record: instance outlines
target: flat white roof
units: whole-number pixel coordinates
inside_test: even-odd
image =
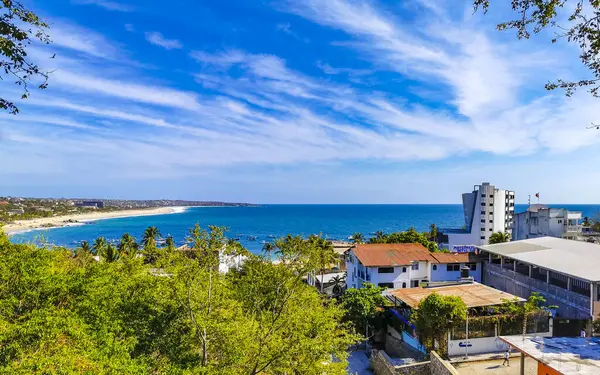
[[[512,336],[501,336],[500,339],[519,351],[551,368],[564,375],[595,375],[600,374],[600,339],[596,338],[534,337],[524,337],[520,335]]]
[[[532,239],[523,240],[491,245],[477,246],[480,249],[498,255],[510,258],[533,265],[589,281],[594,282],[600,281],[600,245],[579,241],[569,240],[552,237],[541,237]]]

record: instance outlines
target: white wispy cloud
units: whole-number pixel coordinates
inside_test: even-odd
[[[159,46],[168,50],[175,49],[179,49],[184,48],[182,44],[179,40],[175,39],[168,39],[163,36],[160,32],[146,32],[145,35],[147,41],[152,44]]]
[[[419,17],[419,28],[370,1],[297,0],[281,8],[323,26],[341,31],[331,49],[357,55],[357,61],[326,63],[318,55],[310,64],[326,73],[313,76],[299,69],[292,59],[264,51],[251,52],[242,46],[193,51],[189,55],[199,63],[189,74],[198,84],[198,91],[183,90],[158,72],[142,70],[114,58],[120,54],[114,42],[74,25],[75,34],[59,30],[58,45],[66,51],[68,61],[53,74],[50,91],[32,96],[23,109],[33,112],[15,122],[0,116],[0,158],[21,154],[17,167],[0,165],[0,173],[43,173],[44,168],[76,170],[93,179],[91,165],[107,171],[119,170],[130,178],[158,178],[204,173],[210,169],[250,166],[270,168],[300,166],[337,167],[367,176],[353,167],[357,164],[400,165],[474,155],[520,156],[572,152],[598,143],[600,132],[589,133],[584,125],[596,120],[598,103],[579,93],[574,99],[530,89],[535,71],[563,68],[549,65],[541,56],[553,55],[534,45],[524,52],[513,42],[491,38],[480,23],[468,17],[459,19]],[[404,77],[437,94],[435,102],[416,103],[407,98]],[[353,84],[352,78],[364,78],[382,72],[399,77],[375,88]],[[101,66],[88,56],[103,57]],[[280,32],[292,29],[281,23]],[[521,60],[511,57],[518,49]]]
[[[114,44],[109,41],[102,35],[94,31],[71,23],[60,21],[55,21],[50,24],[50,28],[48,32],[52,43],[48,48],[54,49],[56,47],[67,49],[78,52],[84,53],[95,57],[110,58],[114,58],[118,55],[118,50]]]
[[[100,0],[73,0],[73,4],[86,5],[95,5],[103,8],[107,10],[113,11],[128,12],[133,11],[132,7],[123,3],[122,1]]]

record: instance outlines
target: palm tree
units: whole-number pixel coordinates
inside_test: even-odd
[[[325,269],[332,265],[330,264],[336,260],[336,254],[334,250],[332,242],[325,239],[321,237],[316,236],[312,239],[314,245],[317,252],[317,257],[321,271],[321,275],[320,292],[323,293],[324,285],[324,279]]]
[[[129,234],[130,233],[125,233],[120,240],[118,247],[120,253],[127,256],[134,257],[137,252],[139,246],[134,237]]]
[[[345,278],[346,277],[341,277],[337,275],[332,278],[332,282],[333,288],[332,290],[334,295],[338,295],[341,294],[346,283]]]
[[[271,260],[271,255],[273,251],[274,251],[276,247],[275,246],[272,242],[267,242],[263,244],[263,248],[262,249],[268,256],[269,260]]]
[[[166,238],[165,242],[166,248],[168,251],[172,251],[175,250],[175,245],[174,238],[170,235],[169,234]]]
[[[153,226],[151,226],[145,229],[142,240],[142,243],[145,249],[154,248],[156,248],[157,243],[157,239],[161,236],[160,232],[158,228]]]
[[[113,262],[117,261],[120,257],[120,255],[117,249],[113,245],[109,244],[107,244],[104,248],[100,255],[103,260],[110,263]]]
[[[436,225],[435,224],[431,224],[430,227],[429,236],[429,240],[432,241],[436,241],[438,233],[438,229]]]
[[[92,250],[91,249],[88,241],[81,241],[80,246],[76,248],[74,253],[74,257],[79,257],[84,255],[91,254]]]
[[[108,244],[105,238],[103,237],[98,237],[94,242],[92,249],[93,249],[92,253],[95,255],[97,255],[101,253],[107,245]]]
[[[364,237],[362,233],[358,232],[355,232],[351,237],[352,243],[356,244],[360,244],[364,242]]]
[[[507,232],[496,232],[491,235],[489,239],[489,244],[495,244],[508,242],[510,239],[510,234]]]

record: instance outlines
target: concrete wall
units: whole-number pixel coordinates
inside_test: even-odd
[[[485,263],[484,268],[483,283],[487,285],[523,298],[528,298],[532,292],[540,292],[546,299],[548,305],[554,305],[558,306],[557,312],[561,318],[574,319],[589,319],[591,315],[590,308],[590,298],[541,281],[501,267],[496,264]]]
[[[371,363],[371,367],[376,375],[433,375],[438,373],[432,373],[430,367],[430,363],[429,361],[397,366],[392,365],[389,356],[383,351],[373,350],[370,362]]]
[[[431,351],[430,356],[430,375],[460,375],[456,369],[449,363],[441,358],[435,351]]]

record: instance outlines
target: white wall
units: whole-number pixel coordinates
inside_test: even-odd
[[[447,271],[447,264],[435,264],[437,270],[433,270],[434,263],[430,265],[430,273],[431,281],[454,281],[460,279],[460,271]],[[475,281],[481,283],[481,274],[482,266],[479,261],[476,265],[476,271],[470,271],[469,275],[473,277]],[[461,263],[459,267],[462,268],[466,263]]]

